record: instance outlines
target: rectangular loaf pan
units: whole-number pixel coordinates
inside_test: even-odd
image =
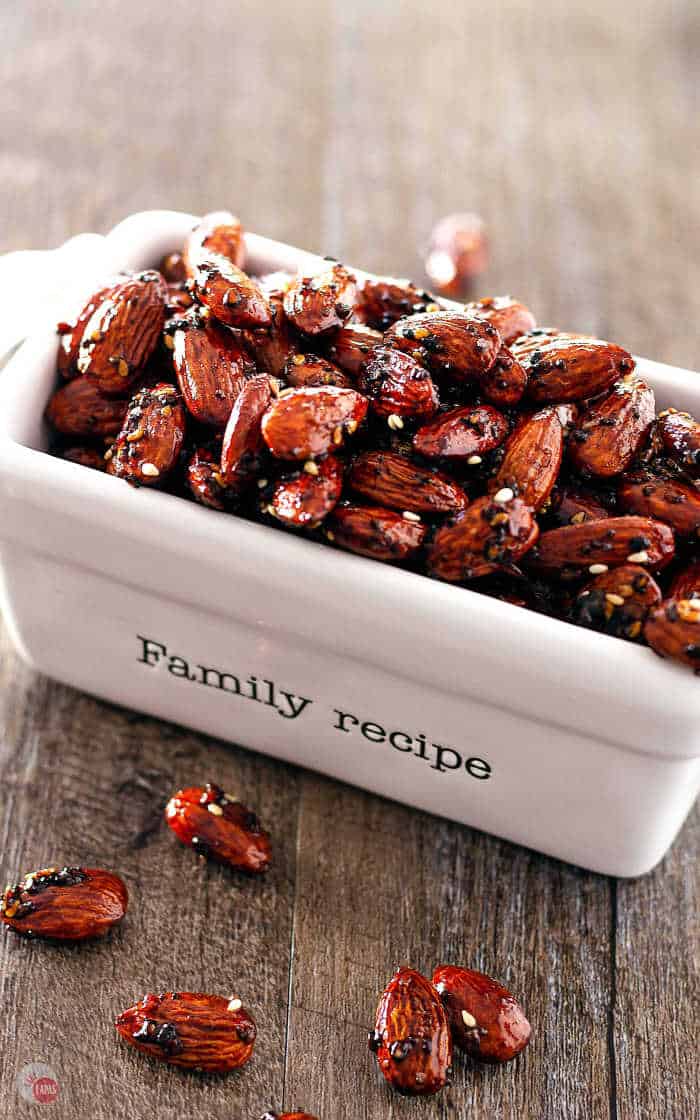
[[[66,317],[114,269],[154,266],[164,253],[178,249],[195,220],[193,215],[157,211],[131,216],[103,239],[90,235],[52,253],[41,254],[43,303],[34,293],[35,329],[0,376],[0,572],[5,614],[19,651],[37,670],[95,695],[248,746],[597,871],[628,877],[646,872],[664,855],[693,803],[700,785],[699,682],[685,669],[659,659],[650,651],[457,588],[152,491],[132,489],[123,482],[48,455],[42,412],[55,382],[56,319]],[[656,389],[657,403],[700,412],[700,376],[640,359],[639,371]],[[248,234],[249,267],[259,273],[318,260],[308,253]],[[12,298],[22,298],[21,275]]]

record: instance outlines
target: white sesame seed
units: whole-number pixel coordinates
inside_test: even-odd
[[[143,476],[157,478],[160,474],[159,469],[153,463],[147,462],[141,465],[141,472]]]
[[[493,497],[493,501],[500,504],[506,503],[510,501],[514,498],[514,491],[509,487],[504,487],[496,492]]]
[[[335,540],[335,536],[332,531],[328,530],[326,532],[326,536],[327,540],[331,541],[331,542]]]
[[[242,1000],[237,997],[232,997],[228,1004],[228,1010],[232,1012],[238,1011],[242,1006]]]
[[[570,524],[580,524],[584,522],[586,518],[586,512],[581,510],[575,513],[570,519]]]
[[[624,605],[625,600],[622,596],[614,593],[607,593],[605,596],[607,602],[614,606],[620,606]]]
[[[478,465],[482,463],[482,457],[476,454],[470,456],[467,460],[467,465]]]
[[[421,519],[419,515],[414,512],[410,511],[402,511],[402,517],[406,520],[413,522],[420,523]]]
[[[600,563],[594,563],[589,566],[588,570],[590,574],[594,575],[598,575],[603,574],[608,571],[608,565]]]
[[[268,482],[268,478],[261,478],[257,480],[257,486],[259,489],[263,489],[267,486]]]
[[[319,468],[317,464],[312,460],[307,460],[304,464],[304,471],[308,474],[312,476],[317,476],[319,473]]]
[[[646,550],[642,550],[635,553],[630,554],[626,557],[628,562],[642,564],[649,562],[649,555]]]
[[[213,803],[209,803],[207,807],[209,812],[213,815],[218,816],[223,816],[223,810],[219,804]]]
[[[403,429],[404,425],[403,419],[396,414],[391,414],[387,419],[387,423],[390,428],[397,431]]]
[[[461,1016],[465,1026],[469,1029],[473,1029],[477,1025],[477,1021],[474,1016],[470,1014],[467,1010],[462,1010]]]

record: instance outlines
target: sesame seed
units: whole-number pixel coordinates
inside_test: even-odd
[[[641,551],[630,554],[626,557],[628,562],[641,564],[649,562],[649,553],[645,550],[641,550]]]
[[[113,455],[113,451],[110,447],[105,453],[103,457],[105,461],[108,461],[112,459]]]
[[[621,595],[613,593],[607,593],[605,597],[607,602],[614,606],[620,606],[624,605],[625,600]]]
[[[209,812],[213,815],[218,816],[223,816],[223,810],[220,805],[213,802],[209,803],[207,807]]]
[[[468,1029],[472,1029],[476,1027],[477,1021],[474,1016],[464,1009],[461,1014],[464,1024]]]
[[[292,359],[293,364],[300,365],[305,364],[306,360],[306,356],[302,354],[295,354]]]
[[[242,1006],[242,1000],[237,997],[232,997],[228,1004],[228,1011],[234,1012],[240,1010]]]
[[[166,417],[172,415],[172,406],[166,404],[161,410],[161,415]]]
[[[307,460],[304,464],[304,471],[308,474],[312,476],[318,476],[319,472],[319,468],[317,464],[312,460]]]
[[[354,420],[349,420],[346,425],[346,429],[349,434],[354,434],[358,427],[358,422]]]
[[[600,563],[594,563],[589,566],[588,570],[590,574],[594,575],[598,575],[603,574],[608,571],[608,565]]]
[[[172,336],[168,334],[164,334],[164,340],[165,346],[169,349],[173,350],[175,346],[174,340]]]
[[[127,378],[129,375],[129,366],[127,362],[122,358],[120,358],[117,367],[118,371],[118,375],[123,378]]]
[[[343,433],[342,428],[339,426],[334,429],[332,439],[333,439],[333,443],[337,446],[341,444],[343,440]]]
[[[267,486],[268,482],[268,478],[261,478],[257,480],[257,486],[259,489],[263,489]]]
[[[402,511],[402,517],[406,520],[413,522],[420,523],[421,519],[419,515],[414,512],[410,511]]]
[[[570,524],[580,524],[584,522],[586,518],[585,511],[579,511],[570,518]]]
[[[467,460],[467,464],[472,466],[482,464],[482,457],[476,454],[472,454]]]
[[[139,426],[135,431],[130,434],[126,436],[126,442],[133,442],[137,441],[142,438],[145,432],[143,427]]]
[[[391,414],[387,419],[387,423],[390,428],[397,431],[403,429],[404,425],[403,419],[399,416],[395,414]]]
[[[326,531],[326,539],[332,542],[335,540],[335,535],[329,530]]]
[[[143,476],[155,478],[160,475],[159,469],[153,463],[147,462],[141,465],[141,472]]]
[[[220,472],[212,472],[212,479],[219,487],[224,488],[225,484],[224,480]]]
[[[503,487],[494,494],[493,501],[500,504],[506,503],[510,501],[514,498],[514,491],[509,487]]]

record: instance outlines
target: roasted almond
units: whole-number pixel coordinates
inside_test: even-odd
[[[74,378],[54,392],[46,408],[46,419],[55,430],[65,435],[91,437],[113,437],[119,432],[129,403],[125,400],[104,397],[95,384],[82,376]]]
[[[513,494],[513,490],[505,489],[489,497],[479,498],[436,532],[427,560],[429,571],[438,578],[451,582],[469,581],[515,563],[533,546],[538,536],[538,526],[531,508]]]
[[[505,345],[535,328],[536,322],[534,315],[525,305],[513,299],[509,296],[501,296],[480,299],[465,304],[464,310],[467,314],[479,316],[487,319],[496,327]]]
[[[330,337],[327,350],[328,356],[344,371],[354,377],[358,376],[374,347],[382,342],[383,334],[361,323],[350,322],[345,324]]]
[[[609,517],[610,513],[608,509],[595,495],[565,485],[561,488],[556,487],[552,494],[548,512],[554,522],[558,525],[576,524],[584,521],[597,520]]]
[[[675,574],[669,588],[669,597],[679,600],[700,598],[700,561],[696,560],[687,565]]]
[[[335,508],[328,524],[327,538],[342,548],[376,560],[398,562],[406,559],[420,547],[425,537],[426,528],[417,515],[409,512],[400,515],[392,510],[374,506],[368,507],[350,504],[346,504]]]
[[[385,339],[390,346],[421,356],[433,370],[448,374],[458,380],[477,376],[489,370],[494,363],[501,348],[502,340],[497,328],[485,319],[460,312],[444,310],[411,316],[398,321],[386,332]]]
[[[318,462],[309,459],[301,470],[277,480],[271,497],[264,510],[283,524],[296,528],[313,528],[319,525],[334,508],[341,497],[343,481],[343,466],[335,456],[329,455]]]
[[[499,1063],[512,1060],[527,1046],[531,1035],[531,1027],[519,1003],[505,987],[487,975],[472,969],[444,965],[438,967],[433,974],[433,982],[443,1002],[455,1044],[478,1060]]]
[[[103,301],[105,297],[111,293],[115,286],[123,282],[127,277],[123,275],[113,277],[112,281],[101,288],[92,295],[82,309],[73,324],[65,323],[58,323],[57,332],[59,336],[59,345],[57,359],[57,371],[63,377],[68,378],[76,376],[78,372],[77,365],[80,345],[86,324]]]
[[[505,444],[505,453],[497,474],[490,484],[490,488],[493,492],[507,486],[528,505],[538,511],[545,505],[557,479],[561,465],[564,441],[562,426],[556,409],[551,407],[537,412],[518,425]]]
[[[340,327],[351,315],[356,295],[356,277],[341,264],[336,263],[314,275],[300,275],[291,282],[285,294],[283,303],[285,314],[298,330],[307,335],[319,335]]]
[[[580,592],[575,601],[572,611],[572,618],[577,624],[613,636],[635,641],[641,639],[643,626],[649,611],[661,602],[662,596],[660,589],[650,573],[638,565],[626,564],[599,575]]]
[[[191,283],[193,292],[198,300],[207,307],[218,321],[230,327],[245,329],[265,328],[271,324],[271,314],[269,302],[253,280],[226,258],[212,253],[210,257],[200,263],[194,271]]]
[[[357,302],[357,313],[363,322],[379,331],[384,331],[395,322],[406,316],[427,311],[436,311],[441,308],[430,293],[413,285],[409,280],[386,277],[368,277],[360,290]]]
[[[313,387],[324,386],[335,386],[343,388],[353,388],[353,380],[322,356],[298,353],[291,356],[286,363],[284,371],[284,379],[290,385],[296,387],[309,386]]]
[[[419,428],[412,439],[415,451],[429,458],[441,458],[465,460],[479,460],[481,456],[501,445],[508,434],[509,424],[505,417],[490,405],[476,405],[471,407],[467,406],[445,412]]]
[[[76,867],[49,867],[29,874],[14,885],[8,885],[0,899],[0,919],[16,932],[28,936],[64,941],[79,941],[104,935],[125,916],[128,903],[128,891],[121,878],[103,869]]]
[[[208,447],[199,447],[194,450],[187,463],[186,470],[186,482],[189,490],[196,501],[209,508],[222,511],[236,503],[237,491],[227,486],[221,471],[220,456]]]
[[[120,1014],[115,1023],[118,1033],[130,1045],[156,1059],[178,1067],[214,1073],[223,1073],[244,1066],[252,1056],[257,1032],[254,1020],[243,1007],[240,998],[187,992],[165,992],[158,994],[147,994],[136,1004]]]
[[[305,460],[318,457],[342,445],[346,433],[353,434],[364,419],[367,411],[367,399],[355,390],[332,387],[314,387],[288,390],[272,401],[262,419],[262,435],[274,457],[291,460]]]
[[[103,452],[94,447],[82,445],[62,449],[59,456],[65,460],[96,470],[103,471],[107,468]]]
[[[547,531],[541,534],[537,547],[528,558],[528,564],[541,573],[564,578],[586,574],[601,575],[609,568],[629,563],[643,565],[651,570],[663,568],[674,556],[674,534],[670,527],[663,523],[649,518],[634,516],[622,516],[598,520],[583,521]]]
[[[270,310],[270,324],[264,329],[242,332],[244,341],[258,368],[274,377],[283,377],[287,361],[298,351],[298,343],[284,314],[281,297],[271,296],[269,304]]]
[[[168,294],[167,285],[159,273],[154,270],[140,273],[117,284],[103,292],[99,303],[85,324],[78,349],[77,370],[88,377],[102,392],[117,395],[126,393],[131,383],[143,369],[155,349],[165,322],[165,311]]]
[[[260,454],[264,448],[260,424],[271,399],[271,389],[268,375],[259,375],[248,380],[244,383],[233,407],[223,437],[221,460],[221,473],[225,485],[239,490],[249,483],[257,468]]]
[[[165,819],[180,841],[206,857],[250,874],[259,874],[268,870],[271,858],[271,847],[269,834],[263,830],[257,815],[235,797],[226,793],[217,785],[210,783],[203,787],[191,787],[180,790],[171,797],[165,809]]]
[[[691,482],[669,477],[652,469],[644,469],[625,476],[621,481],[618,490],[619,505],[625,512],[653,518],[666,523],[680,536],[696,536],[700,534],[700,490]]]
[[[372,410],[378,415],[384,417],[422,417],[434,415],[439,405],[438,394],[428,370],[410,354],[382,345],[373,349],[360,375],[359,386],[370,398]]]
[[[172,385],[158,384],[154,387],[145,387],[139,390],[130,401],[120,433],[107,454],[107,472],[134,484],[150,486],[160,485],[176,466],[184,439],[185,429],[185,412],[178,392]]]
[[[693,477],[700,475],[700,423],[688,413],[669,408],[658,415],[658,433],[665,449]]]
[[[200,265],[208,263],[213,254],[226,260],[241,270],[245,264],[245,248],[244,233],[240,220],[228,211],[217,211],[205,215],[187,237],[184,248],[182,263],[187,274],[193,279]]]
[[[581,415],[578,426],[573,432],[569,448],[569,456],[575,468],[582,474],[606,477],[618,475],[625,471],[639,451],[648,435],[655,417],[655,400],[653,391],[643,382],[635,379],[619,381],[604,399],[597,402]]]
[[[173,362],[184,404],[191,416],[200,423],[223,430],[246,379],[255,373],[255,365],[239,339],[228,329],[211,320],[194,317],[179,319],[173,326],[171,335],[173,343]]]
[[[502,407],[511,407],[517,404],[523,398],[528,382],[528,377],[525,369],[506,346],[502,346],[498,353],[495,361],[488,370],[480,372],[477,377],[481,393],[491,402]]]
[[[668,657],[679,661],[693,669],[696,673],[700,667],[700,599],[667,599],[659,606],[650,612],[644,627],[644,638],[654,651],[662,657]]]
[[[634,369],[634,361],[630,354],[621,347],[605,341],[584,336],[564,336],[560,334],[554,337],[543,336],[535,349],[525,348],[518,339],[509,348],[528,374],[527,393],[530,399],[539,403],[559,403],[584,400],[597,396],[611,387],[614,382]]]
[[[452,1056],[452,1040],[444,1009],[435,988],[424,976],[411,968],[399,968],[384,990],[377,1010],[374,1029],[369,1038],[370,1049],[375,1053],[379,1067],[388,1083],[399,1093],[411,1095],[428,1095],[436,1093],[447,1085],[451,1074]]]
[[[179,285],[184,283],[187,278],[187,271],[183,254],[179,252],[173,252],[163,257],[158,267],[159,271],[169,285]]]
[[[418,513],[438,513],[453,512],[463,509],[468,502],[464,491],[448,476],[433,468],[427,468],[414,463],[404,456],[386,451],[371,451],[360,454],[353,463],[349,476],[349,484],[354,491],[378,505],[402,511],[406,510]]]

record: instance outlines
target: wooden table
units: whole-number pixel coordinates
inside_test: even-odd
[[[614,882],[257,756],[88,698],[37,676],[19,661],[5,635],[1,663],[2,873],[7,878],[54,861],[107,865],[124,873],[133,899],[128,921],[104,944],[69,950],[0,937],[0,1116],[29,1115],[14,1089],[16,1073],[31,1061],[48,1062],[60,1083],[60,1118],[256,1118],[270,1105],[306,1107],[326,1120],[394,1117],[687,1119],[697,1115],[698,815],[693,816],[663,866],[638,882]],[[700,243],[697,55],[700,23],[694,0],[617,6],[605,0],[570,6],[554,0],[489,4],[306,0],[293,4],[148,2],[24,0],[3,9],[1,188],[4,248],[51,245],[83,229],[103,230],[134,209],[168,206],[195,211],[229,205],[254,229],[373,268],[419,275],[421,248],[435,219],[457,208],[476,208],[492,231],[492,266],[482,291],[518,293],[547,322],[610,336],[641,354],[696,368]],[[401,961],[426,970],[439,960],[464,962],[492,971],[519,992],[535,1027],[533,1045],[512,1069],[477,1069],[459,1060],[452,1088],[433,1101],[411,1102],[390,1095],[365,1048],[378,992]],[[118,1044],[110,1020],[144,990],[171,987],[241,993],[259,1021],[260,1042],[251,1067],[226,1079],[187,1075],[154,1066]],[[242,793],[273,827],[277,861],[266,882],[247,882],[199,862],[161,826],[161,806],[174,787],[210,778]]]

